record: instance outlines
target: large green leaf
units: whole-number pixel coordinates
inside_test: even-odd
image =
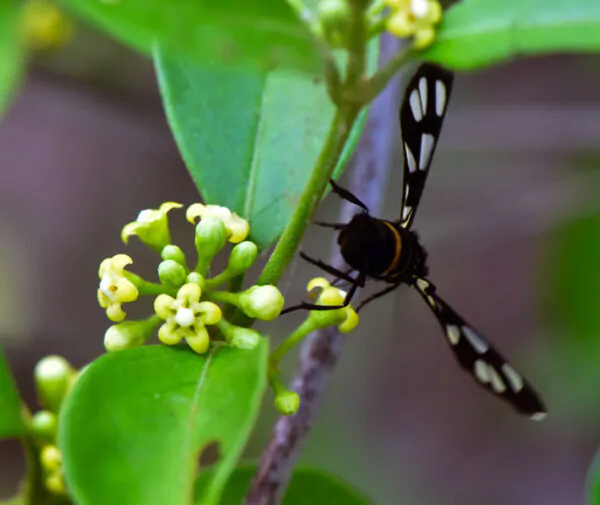
[[[188,57],[198,62],[218,58],[228,63],[239,61],[252,61],[265,67],[282,66],[314,72],[320,68],[319,59],[309,31],[287,2],[279,0],[245,1],[223,0],[61,0],[65,5],[88,20],[104,29],[120,40],[150,54],[157,42],[176,55]]]
[[[161,346],[149,346],[103,355],[82,374],[62,409],[59,430],[59,446],[63,452],[65,475],[70,490],[78,503],[89,505],[123,504],[132,505],[188,505],[193,493],[199,455],[206,449],[219,455],[213,466],[210,480],[202,490],[202,504],[217,504],[228,476],[235,466],[255,421],[266,381],[267,342],[263,341],[256,350],[246,351],[224,346],[215,346],[203,357],[186,349]]]
[[[24,67],[24,56],[21,43],[19,36],[19,20],[21,3],[15,0],[0,0],[0,114],[2,114],[10,100],[19,81]]]
[[[215,64],[198,67],[170,59],[158,50],[155,62],[167,117],[183,158],[205,202],[227,206],[251,221],[251,239],[264,248],[277,239],[293,213],[326,137],[334,114],[334,108],[326,93],[324,83],[309,76],[286,70],[262,71],[246,67]],[[356,124],[336,170],[340,172],[347,162],[358,140],[366,118],[365,109]],[[374,43],[370,55],[372,66],[376,64],[376,47]]]
[[[595,0],[464,0],[453,7],[446,13],[435,44],[423,54],[423,58],[456,68],[473,68],[487,66],[518,56],[557,52],[600,52],[600,2]]]
[[[18,437],[27,433],[27,428],[22,416],[20,396],[3,353],[0,350],[0,438]]]
[[[359,492],[336,477],[315,469],[304,467],[295,470],[280,505],[371,505],[370,501]],[[255,465],[245,465],[235,470],[228,481],[220,505],[241,505],[256,469]],[[201,489],[208,475],[201,474],[198,479],[197,487]]]

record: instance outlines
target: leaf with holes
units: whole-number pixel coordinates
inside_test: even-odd
[[[372,503],[358,491],[336,477],[316,469],[306,467],[295,470],[283,497],[281,505],[305,505],[309,504],[322,505],[368,505]],[[256,465],[243,465],[236,469],[229,479],[220,504],[225,505],[238,505],[242,503],[256,469]],[[197,490],[201,490],[209,477],[210,473],[201,473],[195,486]]]
[[[21,3],[14,0],[6,0],[0,3],[0,115],[8,104],[21,77],[24,66],[24,56],[19,35],[19,18],[21,11]]]
[[[205,202],[227,206],[250,221],[251,239],[264,248],[273,243],[283,230],[296,207],[320,151],[334,115],[334,108],[327,95],[324,83],[311,77],[285,70],[263,71],[240,66],[206,65],[201,68],[168,58],[158,50],[155,60],[162,97],[171,128],[188,169]],[[349,160],[367,118],[365,109],[356,124],[336,170],[338,175]],[[377,56],[376,44],[372,44],[370,54],[371,68],[376,64]]]
[[[422,54],[423,58],[449,67],[467,69],[487,66],[519,56],[549,53],[580,52],[600,52],[600,2],[596,0],[532,0],[463,0],[451,8],[445,13],[435,44]]]
[[[22,417],[21,402],[20,396],[3,353],[0,350],[0,439],[5,438],[19,437],[27,433],[27,427]]]
[[[102,28],[118,39],[149,54],[159,42],[172,56],[188,58],[200,65],[217,58],[226,63],[253,62],[266,69],[275,66],[298,69],[312,73],[320,71],[321,65],[310,31],[298,17],[288,2],[277,0],[267,0],[244,2],[232,0],[61,0],[63,4],[93,24]]]
[[[90,505],[122,504],[133,505],[188,505],[193,493],[199,458],[205,461],[208,452],[214,461],[211,472],[212,478],[203,489],[202,504],[216,504],[229,475],[234,468],[255,421],[266,382],[267,343],[264,339],[256,349],[247,351],[220,345],[213,346],[206,355],[200,356],[186,349],[161,346],[148,346],[108,354],[99,358],[82,374],[62,409],[59,430],[59,446],[63,453],[65,475],[68,486],[76,501]]]

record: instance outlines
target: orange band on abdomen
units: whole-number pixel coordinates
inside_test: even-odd
[[[394,236],[395,242],[395,250],[393,259],[390,265],[383,273],[383,275],[386,275],[392,271],[396,268],[400,259],[401,253],[401,237],[398,231],[393,225],[386,221],[384,222],[392,232]]]

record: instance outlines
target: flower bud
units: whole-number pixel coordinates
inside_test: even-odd
[[[172,244],[169,244],[162,249],[161,256],[163,260],[172,260],[178,263],[186,269],[186,271],[188,270],[187,261],[185,255],[180,247]]]
[[[31,420],[31,426],[32,430],[37,436],[47,440],[54,440],[57,432],[57,416],[49,411],[43,410],[36,413]]]
[[[167,214],[171,209],[183,207],[181,204],[174,202],[166,202],[161,205],[159,209],[149,209],[141,211],[135,221],[128,224],[122,229],[121,237],[124,243],[127,244],[129,237],[136,234],[140,240],[147,245],[160,253],[171,241],[167,217]]]
[[[295,392],[288,390],[282,390],[277,393],[275,399],[275,406],[281,414],[288,416],[294,414],[298,411],[300,404],[300,399],[299,395]]]
[[[44,482],[45,485],[48,490],[55,494],[62,494],[66,492],[64,480],[60,471],[55,471],[50,473],[45,477]]]
[[[185,268],[174,260],[165,260],[160,263],[158,267],[158,273],[161,283],[167,286],[174,287],[178,287],[184,284],[187,279],[187,274]]]
[[[193,283],[199,285],[203,290],[204,288],[205,282],[205,278],[200,274],[196,272],[192,272],[187,275],[187,282],[189,283]]]
[[[255,243],[248,241],[244,241],[233,247],[230,255],[228,269],[233,276],[238,275],[248,270],[252,265],[256,259],[258,254],[258,248]]]
[[[136,321],[126,321],[112,326],[105,332],[104,343],[106,350],[110,352],[115,351],[123,350],[143,345],[151,336],[161,322],[159,316],[153,315],[147,319]]]
[[[335,48],[342,48],[347,46],[348,36],[350,30],[352,14],[347,0],[321,0],[318,4],[318,13],[321,27],[328,42]]]
[[[259,344],[260,338],[260,334],[254,330],[234,325],[226,321],[225,319],[221,319],[217,324],[217,326],[226,339],[229,344],[240,349],[253,349]]]
[[[47,356],[36,365],[34,373],[38,394],[40,404],[45,408],[55,413],[59,412],[60,407],[70,388],[75,371],[71,366],[64,358],[57,356]]]
[[[239,295],[239,307],[250,317],[265,320],[272,320],[279,316],[284,306],[284,299],[281,293],[275,286],[269,285],[262,286],[254,286]]]
[[[224,246],[227,240],[227,232],[225,226],[221,220],[211,217],[205,217],[197,224],[196,229],[195,242],[198,254],[198,266],[195,270],[202,274],[205,274],[213,258]]]
[[[40,461],[43,467],[48,470],[59,470],[62,462],[62,456],[58,448],[54,445],[47,445],[41,450],[40,457]]]

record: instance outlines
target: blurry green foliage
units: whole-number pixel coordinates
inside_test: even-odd
[[[13,0],[2,0],[0,3],[0,115],[3,113],[9,102],[17,85],[20,81],[24,65],[24,53],[19,35],[20,2]]]
[[[200,356],[186,349],[157,346],[147,346],[103,355],[82,374],[61,411],[59,433],[59,446],[62,451],[67,484],[75,499],[80,503],[104,505],[111,503],[133,505],[188,505],[194,489],[198,460],[201,453],[210,446],[217,452],[210,479],[205,484],[196,503],[203,505],[216,504],[229,475],[233,470],[254,424],[266,383],[267,342],[263,341],[255,350],[245,351],[222,345],[213,347],[206,355]]]
[[[484,67],[519,56],[561,52],[600,52],[600,2],[596,0],[462,0],[445,13],[435,44],[421,56],[426,59],[457,69],[468,69]]]
[[[20,397],[7,363],[3,354],[0,350],[0,439],[16,437],[23,435],[27,433],[27,428],[22,418],[21,403]]]
[[[117,1],[82,0],[60,0],[64,5],[94,24],[104,29],[116,38],[142,51],[150,54],[158,43],[174,55],[187,58],[198,63],[205,63],[216,58],[229,63],[234,62],[253,61],[263,67],[283,66],[316,73],[321,65],[308,29],[298,18],[288,2],[277,0],[245,1],[227,0],[139,0]]]

